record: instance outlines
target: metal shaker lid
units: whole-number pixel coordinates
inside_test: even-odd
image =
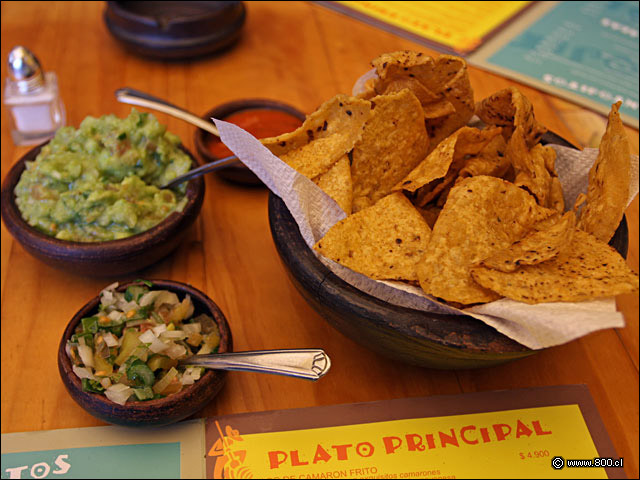
[[[35,55],[30,50],[23,46],[16,46],[10,51],[8,59],[8,69],[10,77],[16,84],[21,93],[26,93],[37,89],[44,85],[44,79],[42,69],[40,63]]]

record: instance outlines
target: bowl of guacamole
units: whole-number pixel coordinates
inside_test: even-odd
[[[76,272],[102,276],[128,273],[153,263],[175,248],[199,213],[204,195],[204,182],[202,178],[191,180],[174,189],[161,189],[163,185],[197,165],[197,161],[181,144],[179,137],[167,131],[154,115],[133,110],[125,119],[110,115],[85,118],[78,128],[68,126],[60,129],[51,141],[32,150],[16,163],[2,183],[2,218],[8,230],[30,253],[59,267],[71,269]]]

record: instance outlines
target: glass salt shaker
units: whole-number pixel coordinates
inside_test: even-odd
[[[9,76],[6,80],[3,100],[9,111],[11,124],[11,132],[13,140],[16,145],[27,145],[41,143],[53,137],[58,129],[64,125],[66,120],[64,106],[59,95],[58,82],[55,72],[44,72],[36,56],[29,50],[21,45],[12,49],[8,58],[8,70]]]

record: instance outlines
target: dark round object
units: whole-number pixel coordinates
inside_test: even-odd
[[[361,291],[342,280],[321,263],[304,241],[294,220],[283,201],[274,194],[270,193],[268,207],[271,232],[276,248],[291,281],[308,303],[330,324],[344,335],[368,348],[393,359],[424,367],[443,369],[455,369],[489,367],[532,355],[540,351],[530,349],[514,341],[481,321],[469,316],[446,315],[415,310],[386,303]],[[628,243],[628,231],[625,217],[622,221],[610,243],[621,255],[626,256]],[[571,147],[569,143],[554,135],[543,137],[543,143],[555,143]]]
[[[256,99],[245,99],[237,100],[222,104],[206,112],[202,117],[207,121],[211,121],[211,117],[223,120],[231,114],[243,111],[256,109],[279,110],[288,113],[304,122],[306,115],[294,107],[281,102],[272,100],[255,98]],[[247,167],[240,163],[238,164],[233,164],[225,168],[215,171],[218,176],[230,182],[250,186],[262,186],[263,184],[259,178]],[[207,142],[213,135],[205,130],[197,129],[194,138],[197,153],[204,162],[207,163],[219,160],[207,147]]]
[[[1,197],[1,216],[8,231],[31,255],[50,265],[73,273],[92,276],[112,276],[123,275],[146,267],[165,257],[177,247],[200,212],[203,203],[205,188],[204,180],[200,177],[189,181],[186,191],[187,203],[181,212],[174,212],[156,226],[146,231],[124,239],[99,242],[76,242],[60,240],[42,233],[29,225],[23,218],[15,202],[14,189],[25,167],[25,161],[34,161],[44,144],[27,152],[10,170],[3,181]],[[197,161],[189,151],[182,148],[191,157],[193,164],[197,166]]]
[[[246,18],[246,10],[243,2],[239,1],[131,1],[123,2],[109,1],[103,17],[109,32],[128,49],[137,54],[158,59],[172,60],[192,58],[213,53],[228,47],[238,39]]]
[[[109,423],[127,426],[160,426],[178,422],[201,410],[216,396],[223,386],[226,378],[226,372],[208,369],[194,384],[184,388],[179,392],[157,400],[142,401],[128,400],[125,405],[116,404],[103,395],[83,391],[81,381],[72,370],[72,364],[65,350],[67,340],[71,337],[82,318],[95,314],[101,299],[97,295],[77,312],[67,326],[60,342],[58,352],[58,367],[61,378],[70,395],[83,409],[99,419]],[[178,282],[162,280],[152,280],[155,289],[171,290],[183,299],[186,294],[190,295],[194,305],[194,316],[205,313],[212,317],[220,330],[221,340],[219,347],[220,353],[233,351],[231,333],[224,315],[215,303],[203,293],[189,285]],[[116,290],[124,291],[128,285],[137,282],[130,282],[121,286]]]

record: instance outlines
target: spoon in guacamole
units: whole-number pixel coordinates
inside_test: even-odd
[[[219,132],[214,124],[206,121],[192,113],[185,110],[161,99],[140,91],[125,87],[120,89],[116,90],[115,94],[118,101],[129,104],[145,107],[162,112],[183,120],[216,136],[219,137]],[[213,162],[208,163],[181,175],[159,187],[163,189],[172,189],[182,183],[205,174],[228,166],[235,163],[239,163],[237,157],[233,155]]]

